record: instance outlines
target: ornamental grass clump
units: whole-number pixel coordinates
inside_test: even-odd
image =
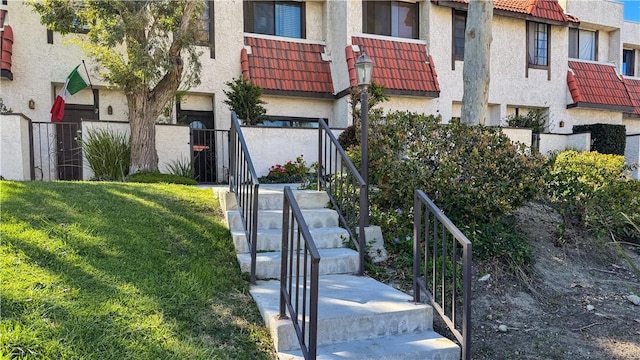
[[[129,172],[131,157],[131,150],[129,136],[125,133],[118,132],[110,129],[96,129],[88,131],[86,136],[82,141],[82,148],[86,159],[96,179],[106,179],[119,181],[123,181]]]

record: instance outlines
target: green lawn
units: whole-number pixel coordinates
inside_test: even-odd
[[[67,359],[271,359],[273,352],[268,333],[248,292],[248,283],[240,274],[229,233],[223,223],[218,201],[212,198],[212,191],[177,185],[59,182],[18,182],[0,181],[1,242],[0,247],[0,358]]]

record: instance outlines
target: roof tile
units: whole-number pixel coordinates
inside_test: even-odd
[[[567,16],[557,0],[494,0],[494,9],[530,15],[537,18],[562,22],[578,22],[577,18]],[[468,4],[469,0],[450,0],[448,1]],[[436,3],[440,2],[437,0],[431,0]]]
[[[579,105],[580,103],[589,104],[596,107],[600,106],[604,108],[617,107],[623,109],[634,106],[623,80],[617,75],[615,67],[608,64],[589,63],[578,61],[569,61],[569,70],[567,76],[567,83],[574,103]]]
[[[640,79],[634,79],[624,78],[623,81],[625,85],[627,91],[633,104],[634,108],[633,110],[625,113],[634,117],[640,117]]]
[[[418,42],[406,42],[367,37],[359,37],[353,36],[352,44],[357,45],[369,55],[374,63],[374,68],[372,76],[372,80],[391,90],[409,91],[422,93],[440,93],[436,71],[431,58],[427,54],[426,45]],[[355,62],[360,53],[354,52],[352,46],[347,46],[345,50],[351,86],[357,86],[357,77],[355,69]]]
[[[300,92],[324,94],[333,94],[333,84],[331,74],[330,62],[322,60],[325,45],[318,43],[299,42],[288,40],[279,40],[245,36],[245,44],[251,48],[251,55],[245,48],[241,52],[241,64],[243,77],[251,81],[265,90]]]

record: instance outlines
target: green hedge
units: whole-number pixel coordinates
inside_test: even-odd
[[[626,130],[624,125],[602,124],[593,124],[589,125],[577,125],[573,127],[573,133],[591,132],[591,137],[593,144],[591,150],[604,154],[624,155],[626,140]]]

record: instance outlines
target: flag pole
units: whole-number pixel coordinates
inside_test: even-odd
[[[98,107],[96,104],[96,99],[95,94],[89,74],[84,59],[82,59],[82,63],[85,70],[86,75],[89,82],[90,87],[92,91],[93,100],[94,104],[94,112],[97,114],[99,111]]]

